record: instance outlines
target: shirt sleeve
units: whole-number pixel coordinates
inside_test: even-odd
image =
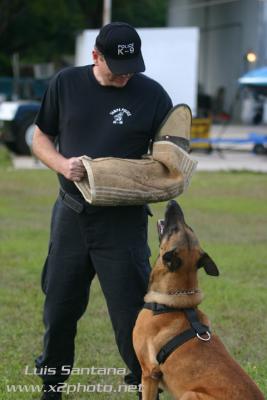
[[[44,95],[42,100],[40,109],[37,115],[35,122],[42,132],[50,136],[56,137],[59,133],[59,76],[57,75],[51,80],[49,85]]]

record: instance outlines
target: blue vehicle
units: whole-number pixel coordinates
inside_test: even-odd
[[[267,93],[267,66],[265,66],[260,68],[254,69],[248,72],[238,79],[239,84],[243,87],[247,87],[255,94],[263,96],[266,99]],[[263,136],[263,137],[256,134],[252,133],[248,139],[253,140],[254,144],[253,151],[257,154],[267,154],[267,135]],[[267,111],[266,100],[265,101],[265,107],[262,103],[257,109],[255,117],[256,120],[259,116],[262,117]],[[265,121],[266,123],[266,116]]]

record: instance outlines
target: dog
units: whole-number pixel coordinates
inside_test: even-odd
[[[156,400],[159,387],[169,392],[176,400],[264,400],[264,396],[252,380],[230,355],[217,335],[210,331],[210,323],[206,315],[197,308],[202,299],[202,294],[198,286],[197,272],[202,266],[208,275],[219,276],[218,268],[210,256],[201,249],[198,239],[192,229],[186,224],[182,210],[176,201],[172,200],[167,205],[162,236],[160,244],[160,252],[150,276],[148,292],[145,297],[145,305],[139,314],[133,332],[133,340],[134,348],[142,369],[142,400]],[[174,339],[178,334],[180,343],[179,347],[172,346]]]

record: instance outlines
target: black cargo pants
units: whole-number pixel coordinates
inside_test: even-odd
[[[141,370],[132,345],[132,330],[138,313],[143,304],[143,298],[146,293],[150,271],[149,256],[149,249],[147,243],[147,208],[142,206],[108,207],[93,207],[85,203],[80,196],[71,196],[82,205],[82,210],[75,211],[66,203],[66,199],[58,198],[53,209],[51,225],[51,236],[48,255],[44,267],[42,277],[42,289],[46,295],[44,309],[44,322],[45,326],[44,347],[42,355],[37,358],[36,366],[44,383],[53,384],[65,381],[68,376],[61,374],[63,366],[72,366],[74,361],[74,343],[78,321],[85,311],[88,303],[90,285],[96,273],[106,300],[115,335],[117,345],[122,358],[129,369],[140,380]],[[49,368],[56,369],[56,374],[46,373]],[[88,364],[91,357],[88,353]]]

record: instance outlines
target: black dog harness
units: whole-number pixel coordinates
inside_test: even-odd
[[[207,342],[211,339],[211,333],[209,327],[201,323],[198,318],[195,308],[186,308],[180,309],[166,306],[162,304],[154,303],[145,303],[144,308],[152,310],[154,315],[171,312],[180,311],[184,312],[191,326],[188,330],[183,331],[183,332],[176,336],[164,345],[159,352],[157,356],[157,360],[160,364],[164,362],[174,350],[192,338],[196,337],[200,340]]]

